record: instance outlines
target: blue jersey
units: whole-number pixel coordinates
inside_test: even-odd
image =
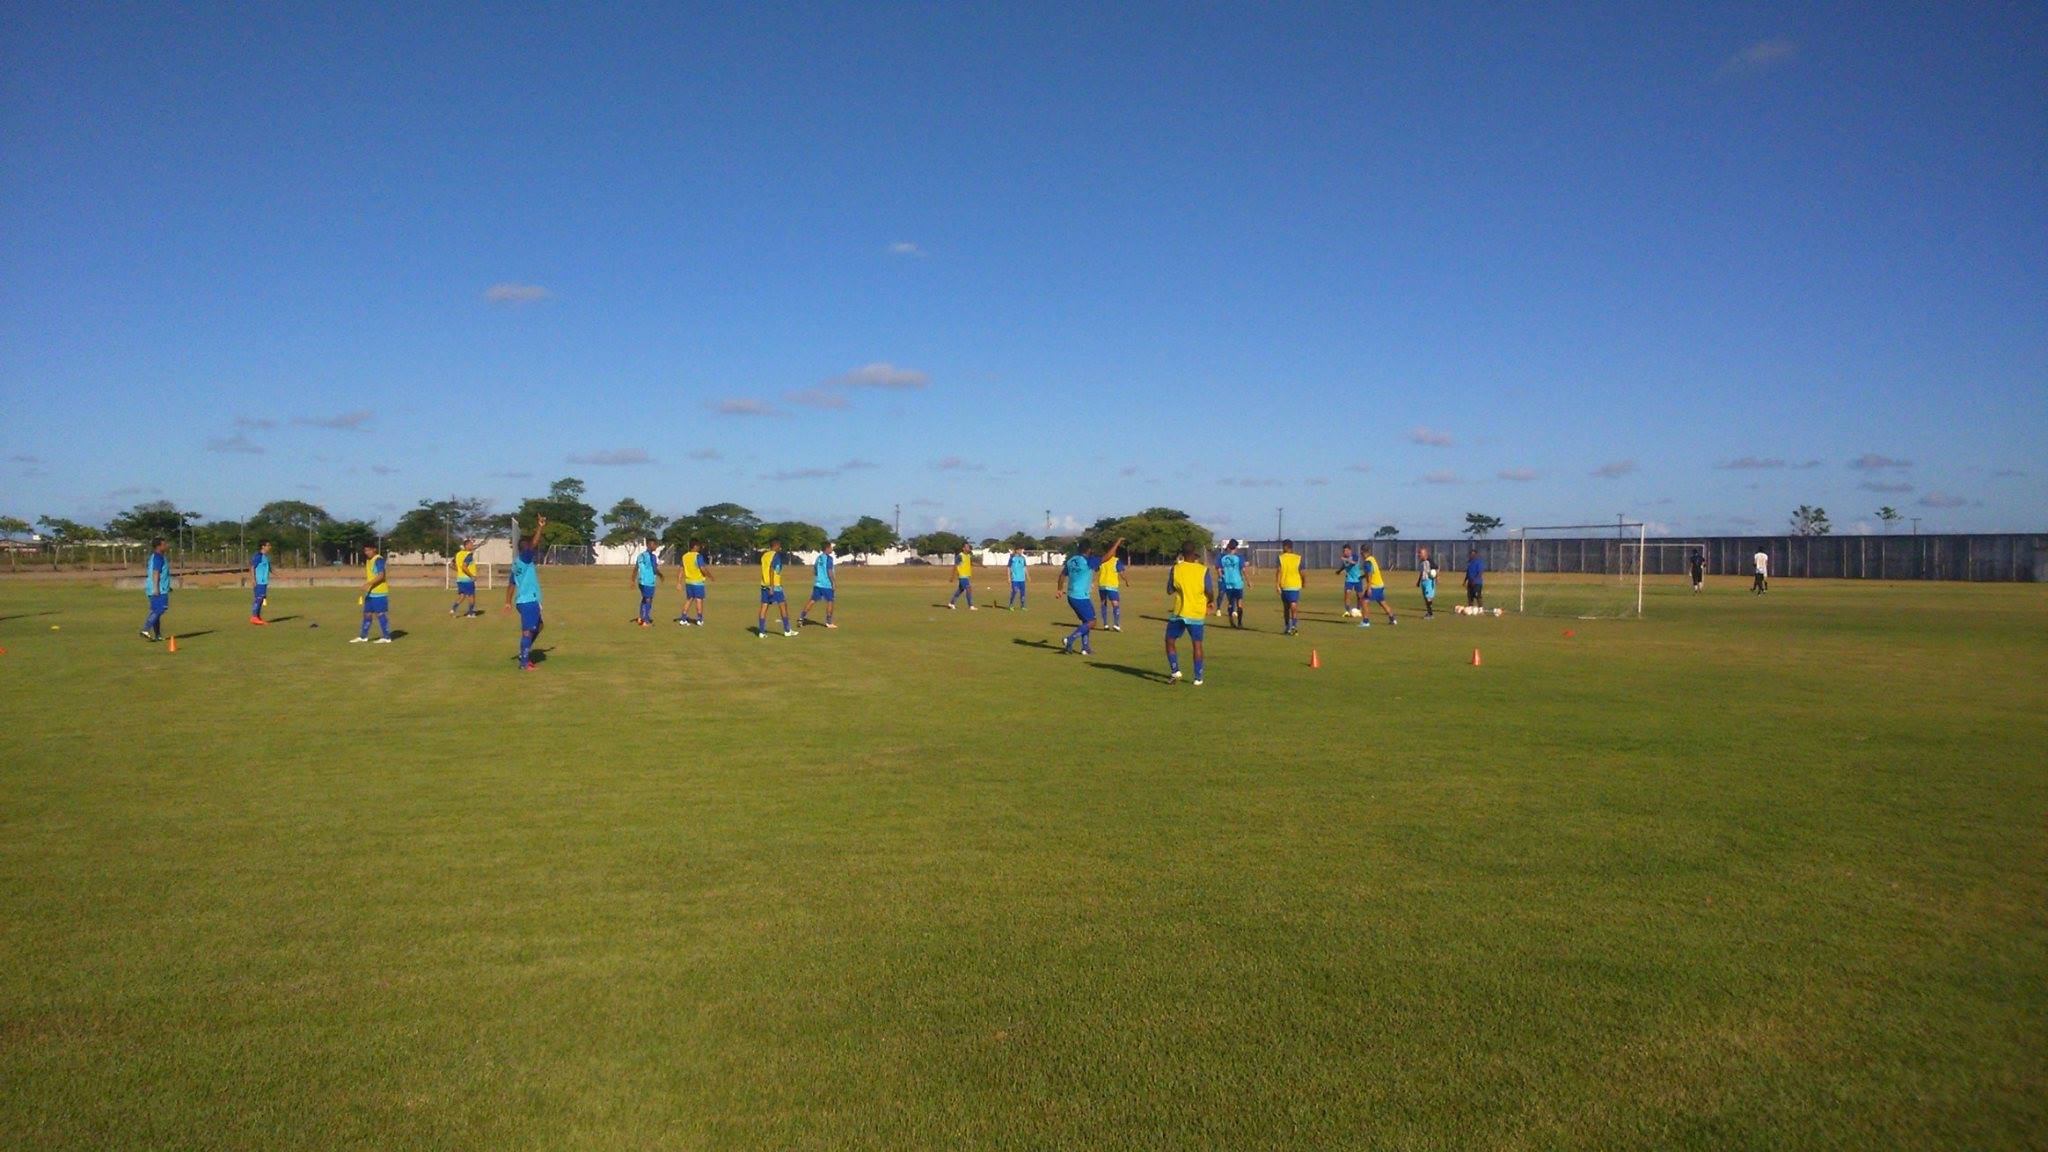
[[[1468,563],[1465,573],[1465,580],[1474,583],[1482,583],[1485,567],[1482,557],[1474,556]]]
[[[1026,559],[1021,556],[1013,556],[1008,560],[1010,581],[1020,583],[1026,580]]]
[[[1217,566],[1220,571],[1222,586],[1227,589],[1244,589],[1243,558],[1235,553],[1226,553],[1218,559]]]
[[[636,557],[636,563],[638,570],[638,583],[644,586],[653,586],[658,584],[658,561],[653,552],[644,550]]]
[[[251,563],[252,581],[255,585],[267,585],[270,577],[271,565],[269,554],[259,553],[253,555]]]
[[[146,592],[148,596],[168,595],[171,590],[171,580],[167,557],[159,553],[152,553],[149,558],[146,579]]]
[[[1067,595],[1073,599],[1085,599],[1090,596],[1093,586],[1094,570],[1093,563],[1089,557],[1082,555],[1075,555],[1068,558],[1065,563],[1064,570],[1068,584]]]
[[[832,574],[835,562],[833,556],[828,553],[820,552],[814,563],[814,588],[829,589],[833,587]]]
[[[1340,569],[1347,583],[1358,583],[1362,578],[1362,564],[1356,559],[1346,561]]]
[[[515,593],[515,604],[540,604],[541,592],[534,551],[524,548],[517,555],[511,567],[511,578]]]

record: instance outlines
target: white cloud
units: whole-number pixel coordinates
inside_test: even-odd
[[[484,293],[484,299],[490,303],[517,306],[540,302],[550,297],[549,291],[542,286],[512,282],[501,282],[489,286]]]
[[[1728,58],[1723,64],[1720,71],[1723,76],[1767,71],[1787,64],[1796,58],[1798,50],[1794,41],[1782,38],[1770,38],[1758,42]]]
[[[1717,468],[1725,470],[1764,470],[1786,468],[1786,461],[1781,458],[1759,458],[1752,456],[1744,456],[1736,459],[1717,464]]]
[[[1406,437],[1410,442],[1420,445],[1435,447],[1453,447],[1453,438],[1447,433],[1425,427],[1418,427],[1411,430]]]
[[[814,387],[795,390],[785,393],[785,400],[795,405],[831,410],[843,409],[849,407],[849,401],[844,392],[821,387]]]
[[[1894,458],[1876,453],[1867,453],[1850,462],[1850,467],[1859,470],[1907,469],[1913,466],[1912,460]]]
[[[648,451],[636,448],[612,449],[573,454],[566,459],[569,464],[605,467],[642,465],[652,462]]]
[[[885,251],[892,256],[916,258],[923,258],[926,254],[919,245],[913,242],[905,241],[898,241],[888,245]]]
[[[893,390],[912,390],[926,388],[929,384],[929,375],[922,371],[899,367],[887,362],[874,362],[854,369],[826,382],[828,386],[857,387],[868,387]]]
[[[1457,473],[1447,470],[1436,470],[1425,474],[1420,478],[1423,483],[1435,485],[1455,485],[1465,483],[1464,478]]]
[[[1873,480],[1864,480],[1857,486],[1861,489],[1881,493],[1905,493],[1913,491],[1914,485],[1906,482],[1890,483]]]
[[[1967,498],[1960,496],[1936,491],[1928,494],[1920,500],[1920,504],[1926,507],[1944,509],[1954,508],[1966,506],[1969,502]]]
[[[297,425],[332,430],[359,431],[375,417],[371,410],[362,409],[323,417],[296,417],[292,422]]]
[[[264,453],[264,449],[251,441],[246,437],[238,433],[228,437],[209,437],[205,445],[207,451],[219,453],[260,455]]]
[[[1601,478],[1616,478],[1638,471],[1638,465],[1634,458],[1610,462],[1593,471],[1591,475]]]
[[[750,417],[781,415],[771,403],[753,398],[729,398],[710,403],[712,410],[721,415]]]
[[[1528,482],[1536,480],[1539,475],[1535,470],[1527,468],[1510,468],[1498,471],[1495,476],[1501,480],[1515,482]]]

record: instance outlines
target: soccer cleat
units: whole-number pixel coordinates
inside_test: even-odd
[[[1178,683],[1182,678],[1182,674],[1179,670],[1175,670],[1170,673],[1169,682]]]
[[[957,606],[950,602],[947,606],[948,610],[957,610]]]
[[[1371,620],[1363,620],[1357,625],[1361,628],[1367,628],[1371,627]]]
[[[377,639],[372,643],[379,644],[388,644],[393,643],[392,637],[385,636]]]
[[[148,642],[156,642],[160,638],[145,628],[139,632],[139,635]]]
[[[795,638],[800,634],[793,630],[786,630],[781,634],[785,638]]]
[[[352,644],[361,643],[368,643],[369,641],[368,637],[364,636],[359,636],[348,641]]]
[[[1118,625],[1112,625],[1109,630],[1120,633],[1122,629],[1119,623]]]
[[[1390,626],[1398,624],[1398,617],[1389,617],[1388,623]]]
[[[519,666],[520,670],[528,672],[534,671],[537,666],[530,661],[522,661]]]
[[[1192,686],[1200,686],[1203,684],[1203,680],[1199,678],[1192,680]]]
[[[969,611],[977,611],[978,607],[974,605],[970,604],[969,607]]]
[[[266,626],[269,622],[259,617],[252,616],[249,621],[251,625],[262,626]]]
[[[836,623],[828,621],[824,625],[825,628],[830,629],[836,629]]]
[[[761,639],[765,639],[768,637],[764,627],[757,627],[757,638]]]
[[[1071,654],[1073,651],[1073,643],[1070,637],[1063,642],[1060,650],[1062,655]],[[143,635],[147,636],[147,632]]]

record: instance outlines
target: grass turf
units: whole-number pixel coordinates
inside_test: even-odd
[[[2047,596],[2039,586],[1779,582],[1765,599],[1724,577],[1701,598],[1660,585],[1644,621],[1436,618],[1359,630],[1336,617],[1334,580],[1311,589],[1304,636],[1278,637],[1270,592],[1254,595],[1250,634],[1211,628],[1207,685],[1164,687],[1156,572],[1132,574],[1123,634],[1099,637],[1093,661],[1053,652],[1068,619],[1041,570],[1031,612],[945,611],[946,573],[843,570],[840,630],[756,641],[748,573],[720,570],[707,629],[677,629],[672,587],[651,631],[628,625],[638,599],[622,572],[548,571],[543,668],[514,671],[515,625],[489,591],[484,620],[454,621],[439,590],[394,590],[395,646],[355,646],[352,592],[280,589],[259,631],[239,590],[181,591],[168,619],[179,653],[139,640],[142,595],[85,584],[0,582],[0,1146],[86,1148],[1309,1147],[1548,1148],[2028,1147],[2048,1131]]]

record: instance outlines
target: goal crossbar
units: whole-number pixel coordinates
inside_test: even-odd
[[[1647,542],[1647,523],[1618,520],[1613,522],[1546,525],[1524,525],[1513,530],[1517,540],[1518,596],[1517,615],[1527,613],[1528,534],[1532,532],[1580,532],[1605,534],[1610,529],[1615,532],[1615,539],[1625,544],[1632,542],[1636,548],[1634,616],[1641,618],[1643,611],[1644,581],[1644,554]]]

